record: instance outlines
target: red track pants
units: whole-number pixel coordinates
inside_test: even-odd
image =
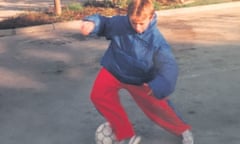
[[[102,68],[99,73],[95,81],[91,94],[91,99],[94,104],[96,108],[111,125],[115,133],[118,140],[121,140],[132,137],[135,133],[132,125],[128,118],[127,114],[121,104],[118,93],[120,89],[124,88],[124,89],[128,90],[131,95],[143,112],[153,121],[160,126],[172,133],[176,135],[181,135],[185,130],[190,129],[190,126],[183,122],[178,116],[174,110],[169,103],[168,98],[159,100],[152,96],[146,95],[151,89],[147,86],[138,86],[126,84],[122,83],[118,80],[110,73],[104,68]]]

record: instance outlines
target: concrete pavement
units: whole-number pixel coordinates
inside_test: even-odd
[[[90,38],[82,37],[77,31],[77,24],[70,29],[64,28],[47,31],[28,32],[10,36],[0,37],[0,125],[0,144],[94,144],[94,133],[97,126],[104,121],[94,108],[89,100],[89,95],[92,84],[99,69],[99,61],[107,46],[108,42],[103,38]],[[190,13],[184,13],[180,10],[166,13],[163,11],[159,17],[159,27],[172,46],[180,67],[180,75],[177,87],[175,93],[170,97],[173,101],[186,120],[193,126],[193,130],[197,144],[240,144],[240,138],[239,134],[240,124],[240,99],[239,95],[240,91],[240,42],[240,16],[238,3],[234,3],[232,7],[222,5],[221,10],[216,11],[212,8],[204,11],[195,10]],[[144,144],[181,144],[180,139],[170,134],[158,127],[145,117],[143,113],[139,110],[126,91],[122,90],[120,92],[122,102],[128,113],[136,129],[137,134],[142,135]]]

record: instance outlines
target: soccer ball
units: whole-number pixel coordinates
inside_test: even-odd
[[[113,131],[108,122],[104,122],[106,123],[101,124],[97,129],[95,133],[95,138],[96,144],[118,144],[118,141],[117,141]]]

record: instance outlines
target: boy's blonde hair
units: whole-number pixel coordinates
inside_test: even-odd
[[[131,1],[128,7],[128,16],[133,20],[140,20],[148,18],[151,18],[153,16],[154,12],[154,5],[152,0],[131,0]]]

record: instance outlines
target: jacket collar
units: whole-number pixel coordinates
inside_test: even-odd
[[[151,22],[150,21],[148,28],[142,33],[138,35],[141,35],[147,33],[151,31],[156,27],[157,23],[157,14],[155,13]],[[129,16],[127,16],[128,21],[129,25],[129,27],[130,27],[132,31],[136,33],[134,29],[132,28],[129,18]]]

